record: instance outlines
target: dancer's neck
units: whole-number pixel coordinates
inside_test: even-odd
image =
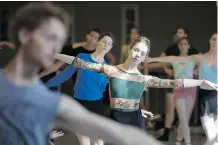
[[[124,62],[124,63],[120,65],[124,70],[130,73],[138,73],[139,71],[136,64],[132,62],[128,59]]]
[[[93,44],[86,43],[84,46],[84,49],[91,51],[94,51],[95,50],[95,46],[97,45]]]
[[[103,63],[105,61],[104,58],[106,53],[101,51],[96,50],[95,52],[91,54],[91,58],[95,61],[99,63]]]
[[[19,85],[23,85],[25,86],[30,84],[36,80],[38,79],[37,72],[38,74],[39,67],[30,63],[27,59],[25,59],[24,55],[25,54],[20,51],[18,53],[12,61],[7,65],[3,71],[7,79],[15,84]]]

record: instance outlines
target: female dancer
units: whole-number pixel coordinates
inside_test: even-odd
[[[145,61],[146,56],[147,56],[150,49],[150,42],[146,37],[142,37],[136,39],[134,43],[130,47],[130,52],[126,61],[122,64],[115,66],[108,65],[104,64],[99,64],[87,62],[75,57],[59,54],[58,53],[55,57],[60,60],[66,63],[74,65],[74,66],[92,70],[94,71],[103,73],[109,77],[110,87],[110,103],[112,111],[111,112],[111,118],[119,122],[126,124],[132,125],[137,127],[142,128],[142,121],[139,106],[140,99],[146,87],[168,88],[172,88],[191,87],[200,86],[203,82],[203,80],[184,79],[170,80],[166,79],[162,79],[155,77],[146,75],[142,75],[139,71],[137,67],[140,63]],[[206,81],[205,82],[210,85],[214,84]]]
[[[48,87],[53,87],[58,86],[65,82],[66,81],[73,75],[77,72],[78,73],[75,84],[74,91],[74,95],[73,97],[82,105],[89,110],[100,115],[104,115],[105,113],[105,109],[103,102],[103,94],[106,88],[108,81],[106,76],[92,71],[82,69],[78,69],[70,65],[69,67],[68,67],[53,78],[46,83],[47,88]],[[90,54],[86,54],[82,53],[78,55],[78,57],[86,61],[91,62],[101,63],[105,64],[106,62],[104,58],[106,54],[110,51],[113,46],[114,42],[114,37],[112,33],[107,32],[100,35],[97,42],[96,48],[94,53]],[[78,135],[79,140],[81,145],[90,145],[90,140],[87,136]],[[95,144],[103,144],[102,140],[98,140]],[[90,90],[90,86],[92,87]]]
[[[172,56],[160,58],[149,58],[149,62],[159,61],[160,62],[172,62],[183,63],[192,62],[196,64],[200,65],[199,74],[200,79],[205,79],[217,84],[217,33],[214,33],[211,37],[209,41],[210,45],[210,48],[208,52],[202,55],[195,55],[183,57],[178,57]],[[212,144],[216,142],[216,137],[218,133],[218,129],[217,108],[217,91],[213,90],[210,88],[206,86],[201,86],[199,92],[200,96],[200,100],[202,104],[203,113],[201,119],[202,125],[205,131],[207,136],[208,144]]]
[[[190,131],[189,127],[189,123],[192,112],[194,105],[196,94],[196,88],[180,88],[182,89],[178,89],[174,90],[175,101],[175,105],[178,113],[180,123],[178,128],[177,139],[176,144],[180,145],[183,137],[185,138],[185,141],[186,145],[190,145],[191,143]],[[195,67],[195,63],[194,62],[182,63],[177,63],[173,61],[169,63],[172,65],[175,79],[192,79],[194,74]],[[188,56],[188,51],[189,47],[188,38],[184,37],[180,39],[179,39],[177,43],[177,45],[180,51],[180,56]]]

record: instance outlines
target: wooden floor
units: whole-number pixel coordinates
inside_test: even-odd
[[[202,128],[198,127],[192,127],[191,129],[191,133],[192,145],[204,145],[205,141],[206,141],[206,137],[202,135],[203,131]],[[64,136],[57,139],[56,140],[55,145],[79,145],[79,143],[77,137],[75,135],[67,133],[66,131]],[[169,145],[175,145],[176,131],[175,131],[171,133],[170,140],[169,142],[164,142],[164,144]]]

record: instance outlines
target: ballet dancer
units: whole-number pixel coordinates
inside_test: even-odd
[[[158,140],[163,141],[169,141],[169,138],[170,132],[172,129],[172,125],[175,120],[175,104],[173,90],[171,89],[167,89],[166,100],[166,112],[165,121],[164,134],[158,138]],[[186,28],[182,27],[178,27],[173,35],[173,41],[174,41],[171,45],[167,47],[161,55],[162,56],[177,56],[181,54],[177,45],[177,41],[182,38],[185,37],[189,38],[189,30]],[[173,71],[172,67],[169,67],[165,66],[164,69],[165,73],[167,74],[168,78],[173,79]],[[198,54],[199,53],[191,44],[190,47],[188,51],[188,55]],[[156,64],[155,62],[154,64],[150,64],[152,65]]]
[[[130,52],[126,61],[122,64],[115,66],[87,62],[78,58],[61,54],[56,54],[55,58],[60,60],[68,64],[71,64],[76,67],[80,67],[85,69],[89,69],[106,75],[109,77],[110,91],[110,103],[112,111],[111,112],[111,118],[121,123],[126,124],[132,125],[136,127],[142,128],[142,119],[140,111],[139,106],[140,99],[144,91],[147,87],[166,88],[176,88],[201,86],[204,82],[210,85],[213,85],[208,81],[188,79],[178,79],[176,80],[162,79],[155,77],[146,75],[142,75],[139,71],[137,67],[141,62],[144,62],[147,56],[150,49],[150,42],[146,37],[137,38],[130,48]]]
[[[84,44],[85,45],[80,44],[80,43],[76,45],[72,45],[72,44],[64,46],[62,52],[60,53],[68,55],[76,56],[81,53],[90,54],[94,52],[95,50],[96,44],[100,34],[100,29],[98,28],[91,28],[86,34],[86,40]],[[55,76],[57,71],[66,64],[61,61],[57,61],[53,64],[47,69],[39,73],[40,78],[45,82],[46,82]],[[73,76],[72,78],[73,82],[75,82],[76,76]],[[75,47],[76,49],[73,48]]]
[[[196,89],[195,87],[193,88],[183,88],[174,90],[174,95],[176,108],[178,115],[179,119],[179,123],[177,135],[176,144],[179,145],[180,145],[183,138],[184,136],[186,145],[190,145],[191,143],[190,131],[189,127],[189,123],[190,119],[193,109],[195,102],[196,93]],[[193,78],[196,65],[194,62],[183,63],[179,63],[172,61],[170,63],[172,66],[174,74],[174,78],[177,79],[191,79]],[[188,39],[187,37],[183,37],[177,41],[177,44],[180,51],[180,56],[188,56],[188,51],[190,47],[189,46]]]
[[[108,81],[106,76],[92,71],[82,69],[78,69],[70,65],[68,67],[53,78],[46,83],[47,88],[48,87],[53,87],[61,85],[63,83],[69,79],[74,73],[78,72],[78,73],[75,84],[73,97],[82,105],[90,111],[96,113],[100,115],[104,115],[105,113],[105,107],[103,103],[103,94],[106,88]],[[103,63],[107,64],[104,58],[106,54],[110,51],[113,46],[114,42],[114,37],[112,33],[107,32],[100,35],[95,50],[95,52],[91,54],[79,53],[78,57],[89,62]],[[87,136],[78,135],[79,139],[81,145],[90,145],[90,140]],[[99,140],[95,143],[98,144],[103,144],[103,141]],[[90,90],[90,86],[92,87]]]
[[[148,61],[151,62],[157,61],[160,62],[165,62],[186,63],[194,63],[199,65],[199,78],[201,79],[205,79],[217,84],[217,33],[214,33],[211,37],[209,41],[210,45],[209,51],[204,54],[200,55],[195,55],[179,57],[173,56],[166,57],[160,58],[149,58]],[[199,90],[201,105],[202,103],[202,114],[201,121],[207,137],[207,143],[208,145],[213,144],[217,144],[217,140],[216,139],[218,133],[218,129],[217,108],[217,91],[214,90],[209,87],[205,86],[200,86],[200,92]],[[215,84],[213,88],[217,87]]]
[[[59,93],[48,90],[39,79],[37,74],[38,74],[39,69],[48,67],[53,63],[55,54],[60,52],[67,38],[67,32],[69,32],[70,22],[69,23],[70,17],[66,11],[50,2],[34,2],[20,7],[19,9],[11,19],[9,25],[9,33],[10,41],[16,45],[16,55],[8,65],[4,69],[0,71],[0,94],[0,144],[3,145],[19,144],[34,145],[47,145],[47,136],[54,118],[56,114],[57,116],[55,124],[71,132],[77,132],[92,137],[93,139],[97,139],[101,138],[107,142],[124,145],[162,145],[158,141],[136,128],[127,125],[123,125],[90,112],[75,101],[67,96]]]

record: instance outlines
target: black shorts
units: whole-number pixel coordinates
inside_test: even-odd
[[[201,104],[200,108],[201,106],[201,114],[202,116],[206,114],[212,114],[217,115],[218,110],[217,109],[217,91],[213,90],[200,89],[199,92],[200,106]]]
[[[97,114],[105,116],[105,107],[103,103],[103,99],[98,100],[94,101],[81,100],[74,98],[76,100],[83,106],[88,110]]]
[[[141,111],[141,109],[138,110],[130,112],[124,112],[115,110],[111,110],[111,119],[112,119],[120,123],[125,124],[131,125],[135,127],[142,128],[140,129],[145,129],[145,124],[142,118]]]

